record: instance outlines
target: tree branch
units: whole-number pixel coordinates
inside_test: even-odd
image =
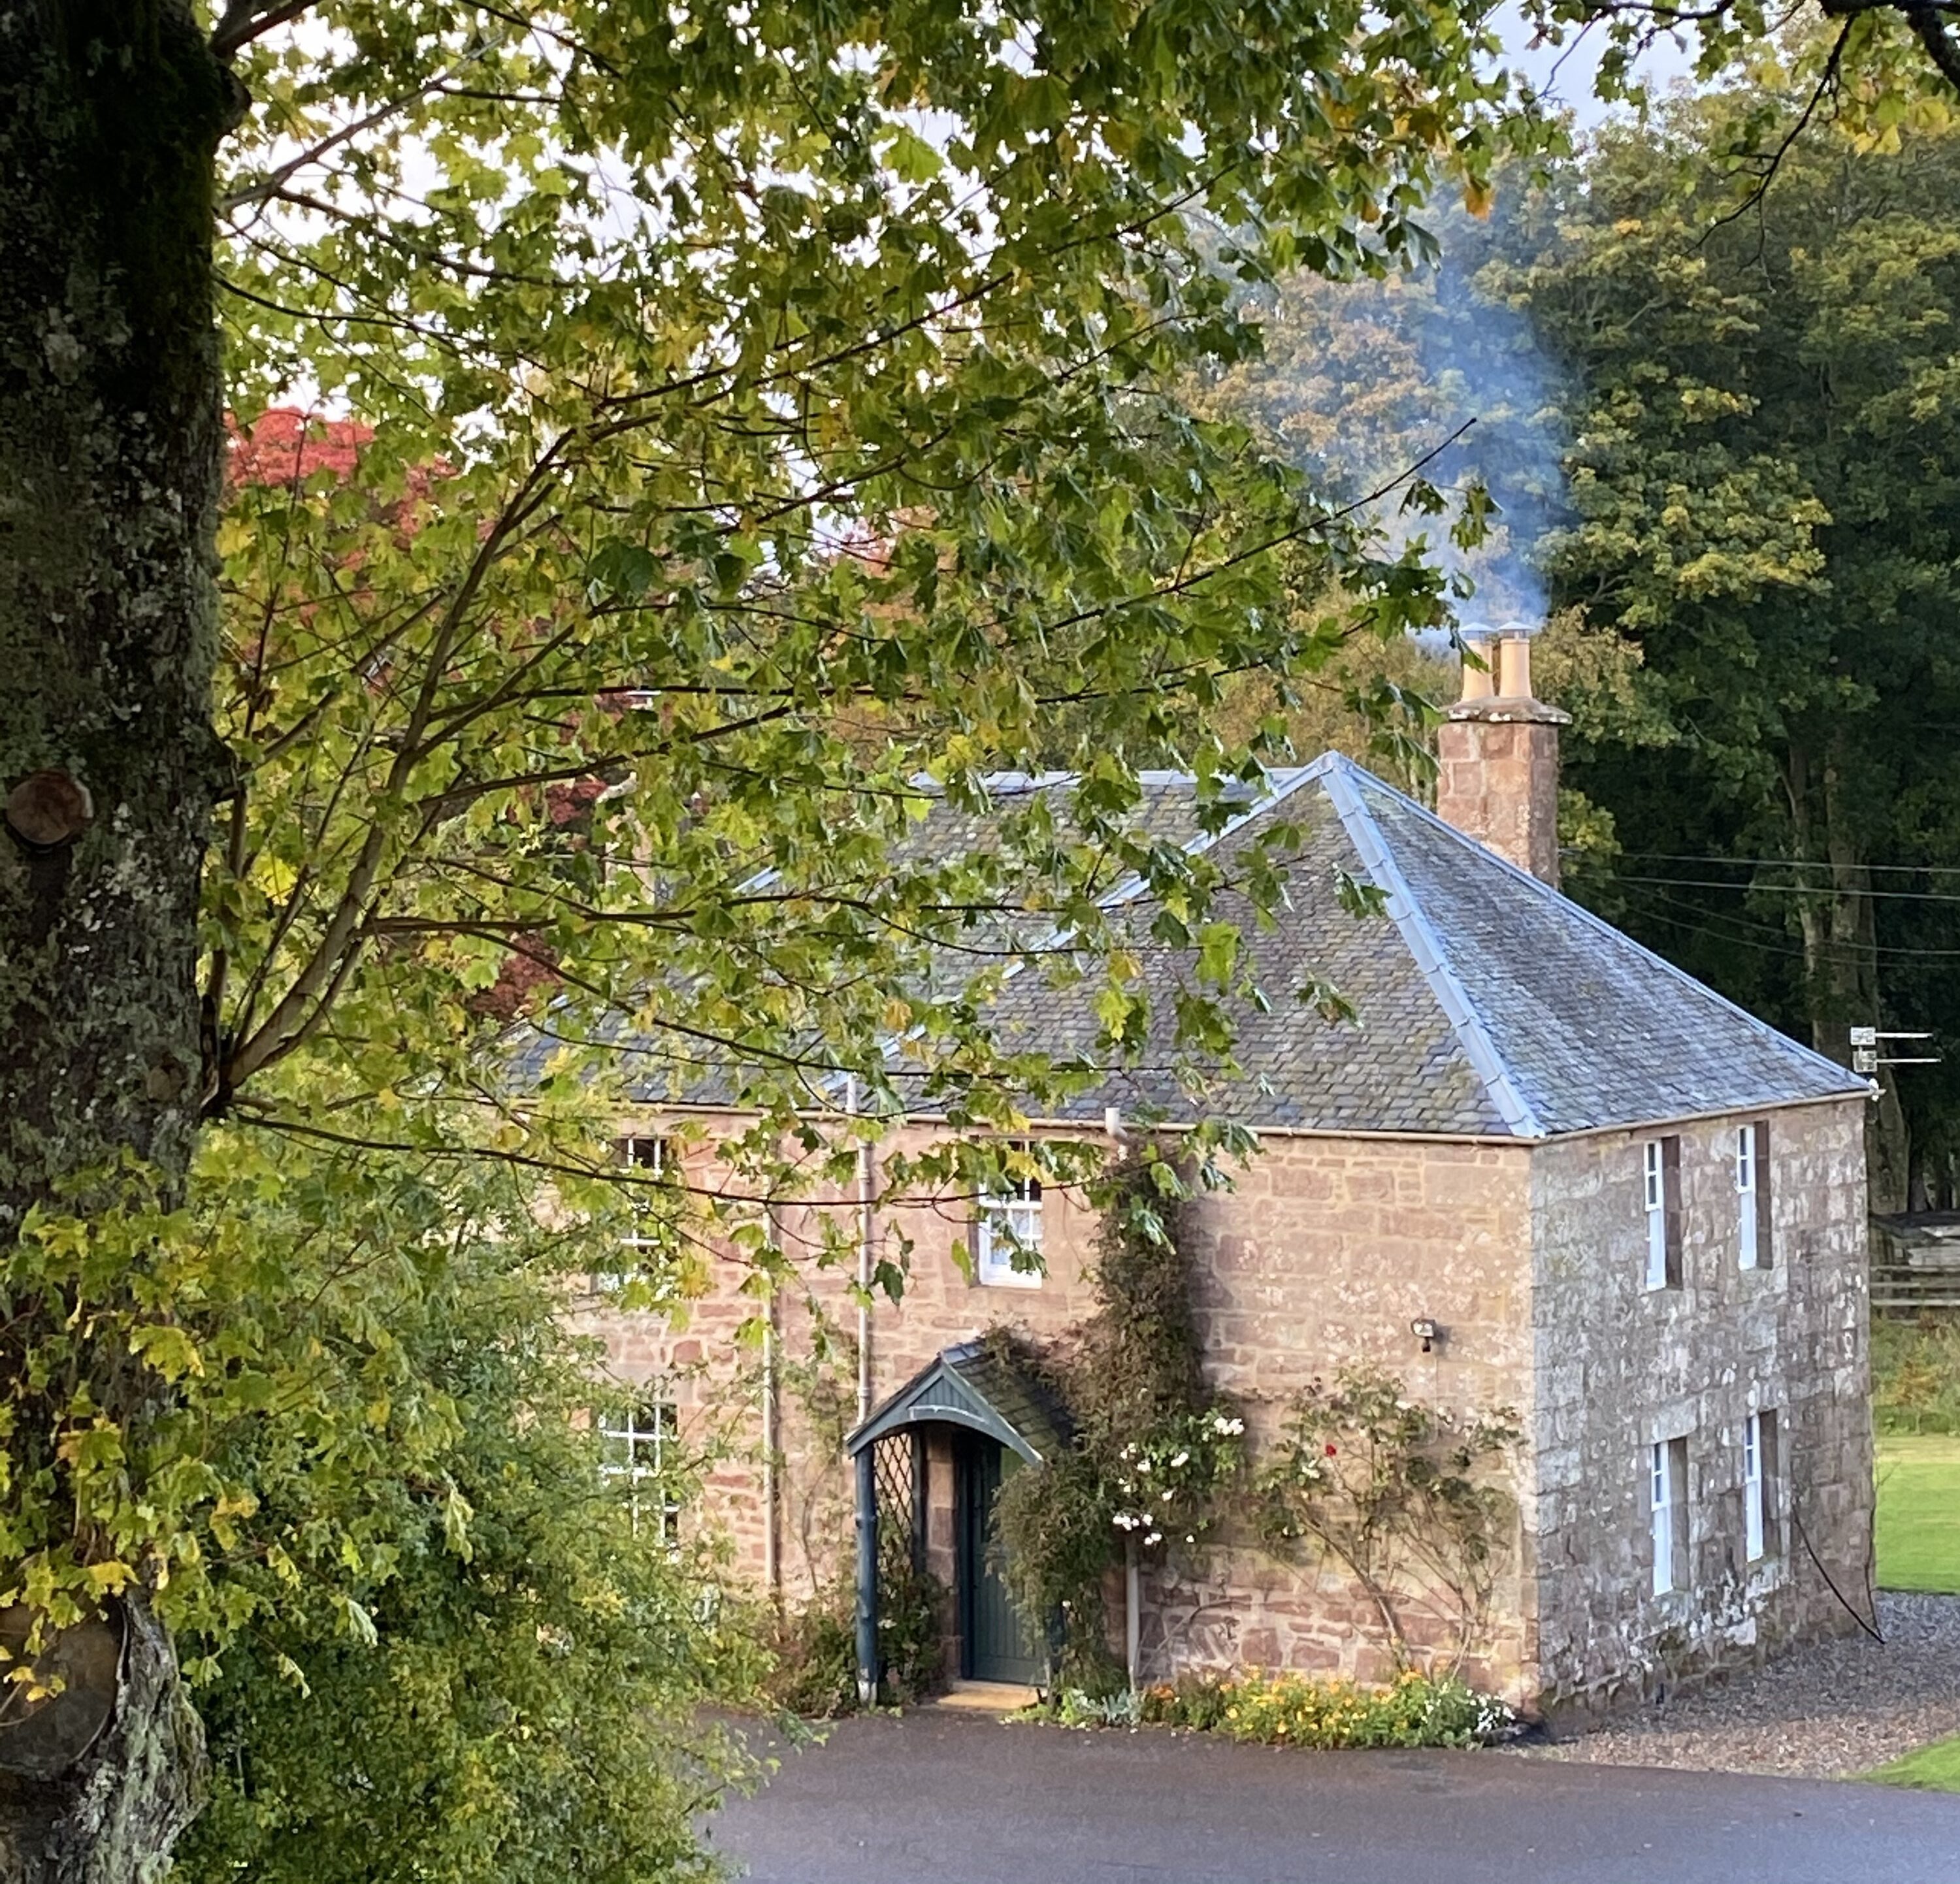
[[[1940,11],[1933,5],[1910,5],[1904,9],[1905,19],[1936,67],[1956,88],[1960,89],[1960,41],[1956,41]]]
[[[317,1],[314,0],[232,0],[214,30],[209,44],[212,54],[221,62],[229,62],[240,50],[264,33],[310,10]]]

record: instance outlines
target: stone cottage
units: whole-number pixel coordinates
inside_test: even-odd
[[[1280,921],[1252,940],[1270,1010],[1243,1015],[1233,1082],[1208,1102],[1257,1135],[1235,1188],[1195,1202],[1187,1224],[1207,1374],[1245,1409],[1251,1446],[1268,1443],[1303,1386],[1348,1363],[1386,1367],[1433,1405],[1514,1408],[1525,1435],[1510,1469],[1515,1532],[1468,1672],[1526,1707],[1592,1707],[1852,1624],[1868,1588],[1873,1494],[1867,1382],[1864,1082],[1739,1010],[1558,894],[1555,823],[1558,713],[1532,697],[1528,639],[1508,636],[1442,727],[1437,814],[1338,755],[1274,775],[1214,842],[1227,854],[1278,817],[1304,828]],[[661,1450],[708,1421],[729,1440],[694,1510],[660,1507],[660,1523],[725,1531],[741,1574],[792,1606],[839,1585],[858,1548],[914,1551],[953,1592],[947,1624],[953,1669],[971,1679],[1035,1679],[1042,1661],[1003,1593],[988,1547],[990,1505],[1004,1473],[1036,1465],[1062,1442],[1058,1416],[975,1339],[1001,1323],[1054,1336],[1086,1314],[1093,1217],[1074,1190],[1032,1183],[950,1210],[867,1196],[866,1243],[902,1229],[913,1251],[904,1303],[863,1314],[822,1279],[841,1327],[858,1327],[858,1380],[823,1374],[780,1307],[759,1354],[731,1339],[753,1306],[731,1270],[683,1326],[593,1308],[617,1373],[644,1390],[644,1408],[609,1436],[616,1469],[657,1478]],[[1151,1566],[1136,1619],[1145,1678],[1227,1665],[1378,1673],[1382,1648],[1351,1587],[1322,1563],[1275,1558],[1229,1523],[1214,1544]],[[1176,1125],[1192,1102],[1147,1052],[1029,1135],[1096,1136],[1146,1114]],[[1027,976],[1011,1020],[1058,1046],[1091,1040],[1092,1020]],[[644,1164],[673,1155],[673,1107],[625,1121],[625,1155]],[[813,1197],[779,1211],[776,1232],[794,1246],[839,1199]],[[1351,1020],[1287,998],[1310,976],[1341,990]],[[1342,874],[1379,892],[1379,913],[1356,916],[1335,893]],[[705,1183],[724,1120],[708,1112],[692,1140]],[[1010,1260],[1006,1228],[1042,1254],[1039,1274]],[[1159,775],[1150,788],[1172,810],[1190,782]],[[924,1141],[940,1127],[915,1118],[896,1130]]]

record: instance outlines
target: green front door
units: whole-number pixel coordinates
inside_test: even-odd
[[[981,1434],[963,1434],[956,1455],[959,1493],[958,1596],[964,1676],[969,1679],[1033,1685],[1045,1679],[1045,1658],[1029,1635],[999,1575],[998,1544],[994,1526],[994,1503],[1001,1483],[1023,1464],[1017,1454]]]

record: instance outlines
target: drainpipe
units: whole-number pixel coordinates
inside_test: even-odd
[[[860,1704],[868,1707],[876,1702],[878,1673],[877,1642],[877,1526],[873,1445],[863,1446],[856,1457],[856,1654]]]
[[[855,1459],[856,1520],[856,1652],[860,1704],[868,1707],[876,1703],[879,1671],[877,1635],[877,1517],[873,1446],[865,1445]],[[861,1425],[871,1411],[871,1319],[870,1306],[873,1204],[870,1147],[861,1142],[856,1150],[859,1214],[858,1281],[860,1294],[858,1319],[858,1421]],[[854,1074],[847,1076],[845,1106],[846,1115],[855,1121],[859,1110],[858,1079]]]
[[[1129,1691],[1133,1696],[1140,1688],[1140,1650],[1141,1583],[1138,1547],[1134,1532],[1125,1532],[1125,1640],[1127,1679]]]
[[[859,1217],[857,1281],[860,1294],[858,1315],[857,1419],[859,1424],[869,1417],[872,1405],[871,1314],[870,1300],[873,1265],[873,1192],[871,1149],[867,1143],[860,1143],[857,1149],[857,1184]],[[854,1074],[846,1079],[846,1113],[854,1119],[858,1113],[858,1084]]]
[[[1128,1687],[1133,1696],[1140,1688],[1141,1583],[1138,1545],[1134,1532],[1126,1531],[1125,1539],[1125,1659]],[[1121,1108],[1113,1105],[1106,1107],[1103,1129],[1119,1154],[1125,1144],[1124,1125]]]
[[[763,1567],[765,1593],[772,1605],[780,1606],[780,1574],[778,1553],[777,1430],[776,1380],[776,1297],[773,1287],[767,1302],[762,1348],[762,1439]],[[765,1211],[765,1233],[772,1248],[779,1248],[779,1228],[773,1206]]]

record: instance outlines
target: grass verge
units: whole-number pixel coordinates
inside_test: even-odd
[[[1924,1746],[1864,1776],[1872,1781],[1913,1789],[1960,1793],[1960,1736]]]

